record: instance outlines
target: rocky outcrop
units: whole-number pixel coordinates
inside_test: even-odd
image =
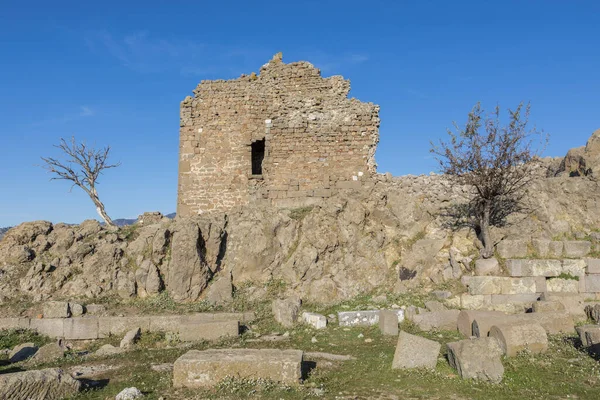
[[[58,400],[71,397],[77,394],[81,387],[81,383],[59,369],[44,369],[2,374],[0,374],[0,399],[28,400]]]
[[[600,129],[597,129],[588,140],[586,146],[570,149],[564,159],[563,159],[557,172],[559,174],[565,174],[569,176],[588,176],[596,178],[600,175]]]

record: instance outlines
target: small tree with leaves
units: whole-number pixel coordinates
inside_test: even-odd
[[[72,182],[71,190],[75,185],[84,190],[93,202],[99,215],[108,226],[115,226],[112,220],[105,211],[105,206],[100,200],[96,187],[98,184],[98,178],[107,169],[118,167],[121,163],[111,164],[107,163],[110,147],[107,146],[101,149],[97,149],[88,146],[83,142],[77,143],[74,137],[68,142],[61,138],[59,144],[53,146],[63,151],[64,159],[49,158],[41,157],[44,162],[42,167],[54,175],[50,180],[66,180]]]
[[[483,245],[481,256],[487,259],[493,255],[495,245],[490,234],[490,226],[501,226],[505,224],[509,215],[526,209],[524,202],[527,187],[536,176],[535,171],[543,146],[534,149],[534,136],[547,140],[547,136],[541,131],[528,127],[530,112],[530,104],[520,103],[515,110],[509,110],[509,118],[505,126],[500,119],[500,108],[497,106],[492,114],[486,115],[478,102],[469,114],[466,126],[462,129],[454,122],[455,132],[448,130],[449,141],[440,140],[439,145],[431,144],[431,151],[438,161],[441,172],[447,175],[456,183],[470,188],[468,203],[457,208],[470,226],[474,227]]]

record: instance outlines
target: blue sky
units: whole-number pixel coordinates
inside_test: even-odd
[[[396,175],[429,173],[437,167],[429,152],[429,141],[442,138],[453,120],[463,124],[470,109],[479,100],[489,110],[497,104],[504,108],[513,107],[522,100],[532,102],[532,121],[551,135],[546,155],[563,156],[568,148],[584,145],[591,133],[600,127],[600,1],[527,0],[483,1],[269,1],[254,2],[110,1],[95,2],[55,1],[3,1],[0,13],[0,227],[37,219],[72,222],[97,217],[93,205],[78,188],[69,193],[69,185],[62,181],[50,182],[47,173],[39,167],[41,155],[58,155],[51,145],[72,135],[91,144],[112,146],[112,160],[123,162],[121,167],[107,172],[98,188],[111,217],[135,217],[144,211],[174,212],[176,203],[179,103],[203,79],[226,79],[256,71],[280,50],[286,62],[308,60],[321,69],[324,76],[341,74],[352,81],[351,96],[381,105],[380,143],[376,156],[380,171]]]

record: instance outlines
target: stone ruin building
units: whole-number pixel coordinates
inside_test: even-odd
[[[377,170],[374,156],[379,137],[379,106],[348,98],[351,83],[340,76],[323,78],[318,69],[308,62],[282,63],[281,52],[261,68],[259,74],[244,75],[234,80],[202,81],[194,91],[194,97],[187,96],[181,104],[179,173],[177,214],[183,216],[230,209],[237,206],[260,202],[281,206],[298,206],[311,204],[331,195],[338,189],[358,188]]]

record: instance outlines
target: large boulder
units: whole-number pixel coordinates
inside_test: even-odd
[[[585,146],[572,149],[568,151],[559,168],[559,173],[563,172],[569,176],[592,176],[597,177],[600,173],[600,129],[599,129],[592,133]]]
[[[448,359],[451,366],[457,370],[460,376],[464,379],[473,379],[499,383],[503,377],[504,369],[501,361],[501,357],[503,353],[498,341],[494,338],[486,337],[488,338],[470,339],[463,340],[456,342],[448,343]]]
[[[66,398],[70,398],[78,393],[82,384],[60,369],[43,369],[12,373],[0,374],[0,399],[21,400],[58,400]]]
[[[290,297],[285,299],[277,299],[272,302],[272,310],[275,320],[285,327],[289,328],[293,326],[297,321],[299,314],[301,304],[301,300],[296,297]]]

